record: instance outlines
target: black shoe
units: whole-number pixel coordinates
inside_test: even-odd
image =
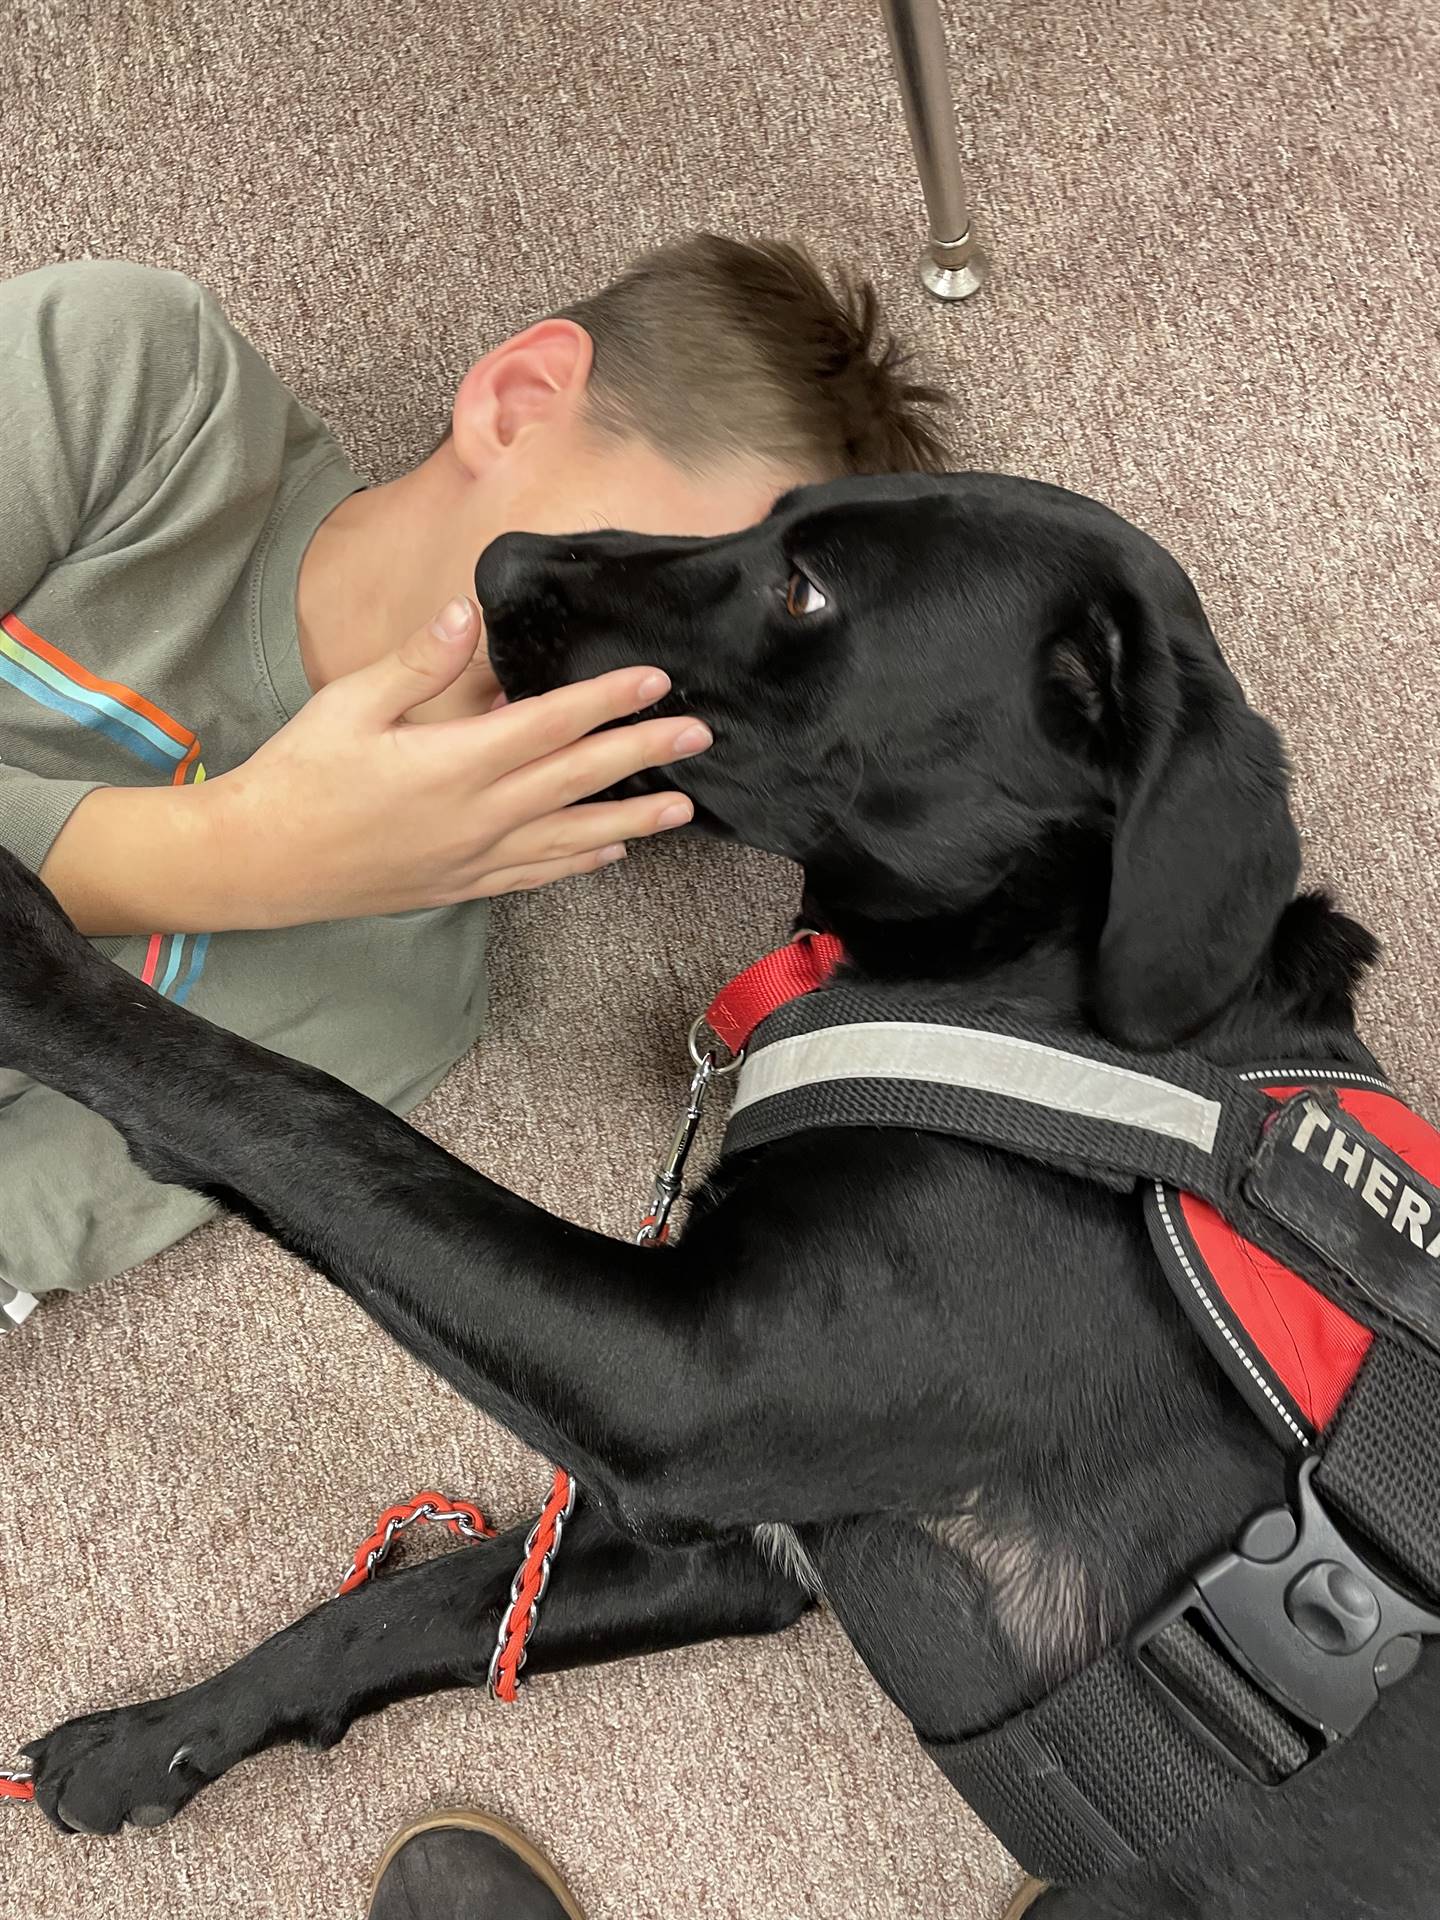
[[[404,1829],[390,1844],[378,1867],[372,1891],[368,1920],[584,1920],[581,1911],[550,1861],[517,1831],[496,1816],[459,1809],[429,1815]]]

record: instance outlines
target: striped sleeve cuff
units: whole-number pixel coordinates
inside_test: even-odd
[[[53,843],[81,800],[104,783],[61,779],[48,779],[14,768],[0,766],[0,842],[33,871],[38,872]]]

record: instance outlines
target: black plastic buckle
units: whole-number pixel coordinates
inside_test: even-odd
[[[1331,1520],[1313,1484],[1320,1460],[1312,1455],[1299,1471],[1294,1506],[1266,1509],[1247,1522],[1236,1547],[1199,1568],[1179,1594],[1138,1629],[1130,1644],[1137,1664],[1175,1712],[1203,1742],[1252,1779],[1261,1777],[1221,1730],[1200,1716],[1188,1695],[1182,1696],[1146,1649],[1168,1625],[1187,1616],[1308,1738],[1312,1759],[1356,1730],[1378,1702],[1381,1692],[1410,1673],[1419,1659],[1421,1639],[1440,1633],[1440,1615],[1418,1604],[1365,1561]]]

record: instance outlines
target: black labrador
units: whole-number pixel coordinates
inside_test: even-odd
[[[498,1187],[341,1084],[203,1023],[96,956],[37,881],[7,859],[0,867],[0,1059],[102,1111],[153,1175],[218,1196],[310,1262],[419,1358],[578,1480],[584,1492],[528,1658],[531,1673],[725,1635],[775,1632],[823,1594],[876,1678],[924,1736],[944,1740],[997,1723],[1116,1641],[1258,1508],[1284,1500],[1283,1459],[1225,1380],[1163,1284],[1134,1200],[1026,1162],[930,1135],[860,1130],[804,1136],[720,1164],[679,1243],[657,1253],[568,1225]],[[506,537],[476,573],[498,672],[513,697],[641,659],[671,672],[674,704],[711,722],[714,750],[656,778],[693,794],[701,824],[801,863],[805,922],[843,937],[850,977],[1087,1027],[1144,1048],[1184,1040],[1214,1061],[1362,1059],[1351,999],[1375,944],[1321,897],[1293,897],[1299,862],[1281,746],[1225,668],[1190,581],[1162,549],[1099,505],[1038,483],[963,475],[849,480],[788,494],[758,528],[717,539]],[[278,1741],[334,1744],[357,1716],[409,1695],[481,1681],[522,1542],[513,1534],[432,1560],[322,1607],[214,1679],[166,1699],[71,1720],[33,1746],[39,1806],[62,1828],[99,1833],[161,1822],[234,1764]],[[1431,1773],[1440,1680],[1429,1656],[1356,1735],[1280,1793],[1246,1786],[1153,1866],[1040,1898],[1039,1920],[1431,1915],[1440,1868]]]

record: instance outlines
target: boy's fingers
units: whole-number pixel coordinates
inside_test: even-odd
[[[619,844],[602,847],[568,859],[519,865],[487,874],[478,897],[494,897],[512,892],[533,890],[570,876],[592,872],[623,859],[626,849]]]
[[[548,755],[617,720],[627,719],[659,701],[670,689],[669,677],[656,668],[643,667],[618,669],[598,677],[557,688],[545,694],[509,702],[484,716],[487,759],[494,773],[504,773]]]
[[[455,679],[438,696],[432,695],[406,712],[405,719],[418,723],[430,723],[453,718],[470,718],[484,713],[505,697],[500,693],[498,680],[491,666],[482,636],[481,642]]]
[[[419,629],[389,654],[335,683],[380,726],[392,723],[448,688],[473,660],[480,638],[480,618],[475,604],[463,596],[449,602],[429,625]]]
[[[713,741],[708,727],[692,717],[639,722],[593,735],[516,770],[491,790],[516,825],[572,805],[641,771],[668,765],[704,751]]]
[[[693,805],[682,793],[669,793],[571,807],[519,826],[493,845],[489,857],[504,868],[568,861],[593,851],[677,828],[693,818]]]

